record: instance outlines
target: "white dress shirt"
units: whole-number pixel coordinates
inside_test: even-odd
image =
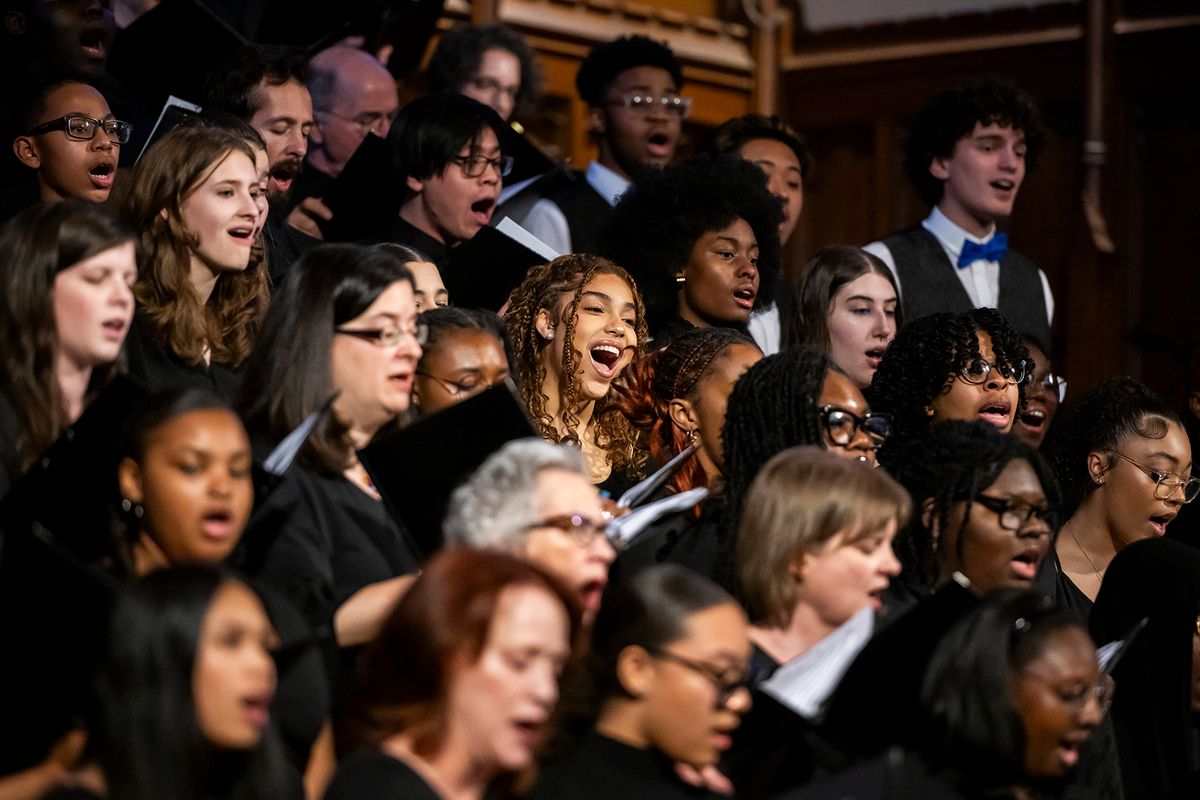
[[[525,218],[521,221],[521,225],[557,252],[565,254],[573,252],[568,222],[561,209],[551,200],[544,198],[535,203]],[[630,181],[595,161],[591,161],[585,172],[585,181],[612,206],[616,205],[620,197],[630,187]]]

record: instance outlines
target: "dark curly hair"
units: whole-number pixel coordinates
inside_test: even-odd
[[[977,124],[984,125],[995,124],[1021,131],[1025,137],[1027,166],[1035,166],[1046,136],[1040,114],[1032,98],[1006,80],[989,77],[968,79],[942,88],[919,110],[911,123],[905,149],[905,171],[920,195],[931,206],[940,201],[945,183],[929,173],[930,162],[936,157],[949,157],[958,141],[972,132]]]
[[[966,421],[952,420],[934,424],[920,436],[908,437],[881,452],[883,467],[911,494],[914,509],[922,509],[924,503],[933,500],[930,514],[914,513],[907,528],[896,537],[894,548],[903,565],[902,574],[906,583],[923,591],[933,590],[938,575],[938,549],[934,531],[947,531],[956,504],[972,499],[993,484],[1006,466],[1014,460],[1023,459],[1031,464],[1051,507],[1057,508],[1060,501],[1057,482],[1052,471],[1037,450],[1014,436],[1003,433],[985,420]],[[972,509],[967,505],[959,529],[967,526]],[[959,536],[957,557],[961,560],[965,541]]]
[[[582,62],[576,77],[576,86],[579,96],[591,106],[603,105],[606,90],[622,71],[642,66],[661,68],[670,74],[676,88],[682,88],[684,81],[682,71],[682,66],[668,46],[643,36],[632,35],[621,37],[593,48]]]
[[[909,322],[888,347],[866,394],[874,411],[890,413],[894,419],[890,443],[928,427],[929,419],[926,409],[936,397],[946,392],[960,370],[981,358],[977,334],[983,332],[990,336],[997,363],[1013,365],[1023,362],[1032,363],[1020,335],[996,309],[977,308],[963,313],[937,313]],[[1020,383],[1018,408],[1024,405],[1026,396],[1025,383]]]
[[[560,415],[565,434],[560,434],[546,408],[548,398],[543,389],[547,371],[542,362],[541,349],[550,345],[536,331],[536,320],[539,310],[546,309],[555,323],[560,321],[558,310],[561,296],[571,295],[560,319],[565,323],[564,342],[573,343],[579,304],[584,287],[597,275],[612,274],[625,281],[630,288],[636,308],[637,357],[641,352],[647,336],[644,305],[636,284],[628,272],[615,264],[597,256],[583,253],[561,256],[548,264],[531,268],[522,282],[509,296],[509,307],[504,318],[512,346],[512,356],[522,397],[540,436],[552,442],[566,442],[579,446],[577,410],[580,406],[578,368],[583,355],[573,347],[564,346],[561,367],[566,383],[560,387]],[[611,391],[609,395],[597,401],[592,415],[596,444],[606,452],[612,468],[632,475],[640,472],[644,462],[638,444],[638,432],[616,406],[616,393]]]
[[[1146,386],[1129,377],[1112,377],[1101,382],[1085,393],[1073,406],[1056,416],[1046,448],[1063,488],[1066,518],[1073,514],[1090,493],[1099,487],[1093,482],[1086,461],[1090,453],[1116,450],[1121,440],[1130,435],[1156,439],[1166,436],[1170,422],[1183,426],[1181,419],[1171,406]],[[1112,466],[1114,456],[1109,456],[1108,466]]]
[[[763,139],[778,141],[790,148],[798,160],[802,181],[807,180],[813,168],[813,160],[809,149],[803,137],[785,121],[776,115],[748,114],[725,121],[713,132],[708,149],[714,156],[738,156],[742,147],[750,141]]]
[[[529,111],[542,95],[543,81],[536,57],[531,47],[519,33],[502,24],[484,26],[470,25],[459,26],[444,33],[429,61],[426,74],[430,91],[434,93],[458,93],[480,68],[485,52],[492,49],[504,50],[516,57],[520,65],[521,83],[514,104],[514,114]]]
[[[718,356],[731,346],[738,344],[757,347],[750,337],[736,330],[724,328],[703,328],[689,331],[674,339],[665,347],[638,360],[628,369],[626,383],[617,387],[619,396],[617,407],[638,428],[646,433],[645,447],[653,464],[664,464],[687,447],[689,443],[687,435],[673,423],[669,408],[672,399],[681,398],[696,403],[700,387]],[[669,480],[666,487],[674,493],[709,485],[698,458],[693,456]]]
[[[258,92],[258,85],[263,82],[270,86],[280,86],[292,81],[306,86],[310,78],[310,73],[306,60],[300,51],[282,46],[250,44],[235,52],[208,74],[203,89],[205,97],[203,104],[206,113],[223,112],[247,121],[257,112],[261,99]]]
[[[755,165],[737,158],[717,158],[701,155],[668,169],[644,173],[628,190],[602,226],[599,237],[601,254],[629,270],[635,277],[646,301],[650,330],[659,331],[664,322],[677,314],[679,287],[676,276],[689,261],[694,245],[705,233],[721,230],[740,218],[750,225],[759,246],[759,290],[754,306],[761,309],[772,302],[779,275],[780,251],[778,232],[783,213],[780,201],[769,193],[766,175]]]

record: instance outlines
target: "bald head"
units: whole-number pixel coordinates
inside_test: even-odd
[[[312,78],[308,87],[312,97],[316,120],[311,137],[308,158],[310,166],[332,176],[338,175],[369,131],[385,137],[398,108],[398,96],[394,79],[383,64],[370,54],[355,48],[339,45],[320,51],[310,61]]]

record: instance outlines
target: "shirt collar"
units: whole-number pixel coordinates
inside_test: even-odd
[[[974,236],[960,227],[943,214],[939,208],[935,206],[929,216],[923,221],[922,226],[933,235],[957,258],[961,252],[965,241],[971,241],[981,245],[990,241],[997,231],[994,223],[987,235],[981,238]]]
[[[630,187],[630,181],[596,161],[592,161],[588,165],[585,176],[588,183],[611,205],[615,206],[619,198]]]

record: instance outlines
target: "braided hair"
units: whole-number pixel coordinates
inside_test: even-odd
[[[623,280],[630,287],[636,310],[635,330],[637,341],[636,357],[640,354],[647,337],[644,305],[635,282],[625,270],[610,261],[593,255],[581,253],[561,256],[548,264],[531,268],[520,285],[511,294],[504,320],[510,338],[517,380],[524,403],[540,436],[550,441],[582,445],[576,430],[579,424],[577,413],[581,406],[578,370],[583,354],[571,346],[564,346],[561,365],[563,382],[559,389],[559,416],[564,433],[560,433],[546,407],[549,397],[543,392],[547,374],[541,355],[542,349],[550,344],[537,333],[536,320],[539,311],[546,310],[554,323],[564,322],[564,343],[573,343],[579,305],[584,288],[598,275],[611,274]],[[615,393],[610,391],[609,395],[597,401],[592,415],[596,444],[607,453],[609,463],[614,469],[634,474],[641,470],[644,460],[639,453],[637,432],[615,405]],[[563,295],[570,295],[560,317],[559,306]]]
[[[945,393],[959,372],[981,358],[978,333],[990,335],[996,362],[1016,366],[1023,361],[1030,366],[1032,362],[1019,334],[997,310],[990,308],[976,308],[964,313],[937,313],[908,322],[888,347],[866,394],[873,411],[891,413],[893,422],[891,443],[925,429],[930,421],[927,408],[937,396]],[[1019,387],[1018,408],[1025,404],[1026,390],[1023,382]]]
[[[633,425],[644,432],[645,439],[643,444],[654,464],[663,464],[689,446],[688,436],[673,421],[670,414],[670,402],[679,397],[693,403],[697,401],[701,384],[710,373],[712,366],[719,356],[733,345],[755,346],[753,341],[743,333],[728,328],[705,328],[691,330],[670,341],[667,346],[636,361],[627,372],[626,384],[618,387],[619,398],[617,406]],[[671,478],[667,485],[669,491],[680,492],[709,485],[698,457],[692,455]]]
[[[897,536],[894,546],[903,566],[902,574],[906,582],[922,590],[933,590],[938,577],[939,537],[947,530],[957,504],[973,499],[994,483],[1008,464],[1015,460],[1025,460],[1033,467],[1050,506],[1057,509],[1059,502],[1058,484],[1047,464],[1034,448],[1014,436],[1005,434],[984,420],[967,421],[951,420],[932,425],[920,436],[906,438],[881,453],[882,466],[911,494],[914,510],[909,526]],[[972,506],[967,502],[958,531],[967,529]],[[961,536],[957,540],[958,557],[961,561],[964,542]],[[930,500],[933,507],[923,514],[919,511]]]

